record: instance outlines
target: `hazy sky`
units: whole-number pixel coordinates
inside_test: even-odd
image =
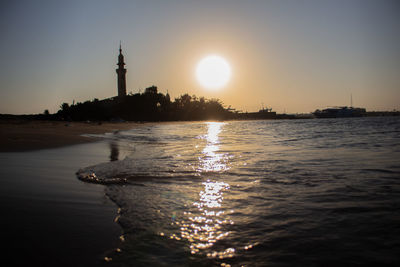
[[[120,39],[127,66],[127,91],[135,93],[154,84],[164,93],[168,90],[172,98],[187,93],[210,98],[219,98],[225,104],[244,111],[257,111],[263,104],[279,112],[308,112],[328,106],[349,105],[352,93],[354,106],[364,107],[368,110],[385,110],[400,109],[400,0],[341,0],[326,1],[322,0],[228,1],[172,1],[168,0],[152,1],[34,1],[2,0],[0,6],[0,113],[41,113],[45,108],[55,113],[62,102],[83,101],[95,98],[101,99],[117,95],[115,67]],[[195,78],[195,68],[198,61],[208,54],[218,54],[226,58],[232,68],[232,79],[226,87],[218,91],[210,91],[201,87]]]

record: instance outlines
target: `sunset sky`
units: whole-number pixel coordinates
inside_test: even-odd
[[[298,113],[309,112],[329,106],[349,105],[352,93],[354,106],[364,107],[368,110],[391,110],[400,108],[400,0],[354,0],[232,1],[175,1],[169,0],[149,1],[1,1],[0,12],[0,113],[41,113],[46,109],[56,113],[61,103],[66,102],[108,98],[117,94],[115,73],[119,43],[121,39],[127,70],[127,91],[137,93],[152,85],[158,86],[160,92],[169,92],[172,99],[186,93],[213,98],[218,98],[226,105],[244,111],[258,111],[262,104],[278,112]],[[226,59],[231,68],[231,79],[225,87],[218,90],[207,90],[196,79],[196,64],[209,54],[216,54]]]

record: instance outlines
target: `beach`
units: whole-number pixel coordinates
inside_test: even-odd
[[[96,141],[96,139],[85,136],[82,135],[86,134],[96,134],[131,129],[142,124],[131,122],[103,122],[99,123],[95,122],[75,122],[53,121],[25,120],[0,120],[0,152],[27,151],[38,149],[53,148],[68,145],[77,144]]]
[[[2,212],[1,229],[1,239],[5,248],[1,253],[3,262],[10,266],[97,266],[105,263],[104,257],[117,246],[122,229],[113,221],[118,214],[116,205],[106,197],[103,185],[89,184],[79,181],[75,174],[78,169],[91,164],[109,161],[109,145],[96,138],[82,136],[82,134],[112,133],[117,131],[137,127],[138,123],[92,123],[33,121],[14,121],[0,121],[0,208]]]

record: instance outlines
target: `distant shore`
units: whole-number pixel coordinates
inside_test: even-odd
[[[117,122],[100,122],[86,121],[88,122],[76,121],[44,120],[44,115],[40,114],[36,115],[14,115],[0,114],[0,152],[16,152],[52,148],[95,141],[97,138],[82,136],[85,134],[98,134],[123,130],[128,130],[138,127],[144,123],[175,123],[179,121],[139,122],[129,122],[125,121]],[[242,113],[235,120],[257,120],[286,119],[311,119],[315,118],[312,113],[308,114],[277,114],[274,112],[263,112]],[[375,117],[400,116],[400,111],[373,111],[366,113],[364,117]]]
[[[128,130],[137,127],[142,124],[134,122],[108,122],[98,123],[92,122],[88,123],[82,122],[45,121],[34,120],[0,120],[0,152],[13,152],[26,151],[50,148],[60,147],[64,146],[95,141],[97,139],[83,136],[83,134],[98,134],[123,130]]]

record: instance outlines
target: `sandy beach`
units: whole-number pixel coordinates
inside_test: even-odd
[[[131,129],[143,124],[132,122],[119,122],[114,123],[108,122],[98,123],[92,122],[88,123],[84,122],[41,121],[9,120],[0,120],[0,152],[6,152],[29,151],[38,149],[42,149],[60,147],[68,145],[96,141],[96,139],[84,136],[81,135],[86,134],[97,134]]]
[[[0,120],[0,158],[2,163],[0,167],[0,207],[7,218],[0,223],[1,232],[0,236],[7,248],[1,253],[8,266],[98,266],[104,263],[104,256],[117,246],[120,229],[114,221],[116,214],[116,207],[105,195],[103,186],[83,183],[76,178],[75,173],[81,167],[109,160],[109,147],[107,143],[101,142],[96,138],[81,136],[85,134],[98,134],[130,129],[143,124],[136,123],[94,123],[9,120]]]
[[[118,209],[106,196],[102,185],[89,184],[79,181],[74,173],[80,168],[109,160],[109,145],[105,142],[88,142],[93,139],[78,137],[83,130],[88,128],[90,132],[100,132],[115,129],[111,125],[102,127],[82,124],[66,127],[61,124],[41,123],[35,122],[9,127],[7,133],[15,132],[21,138],[25,138],[21,141],[7,144],[7,150],[22,149],[26,145],[32,150],[17,152],[0,152],[0,207],[5,218],[0,223],[1,232],[0,237],[6,247],[1,254],[7,266],[98,266],[105,262],[104,257],[117,246],[121,229],[114,221]],[[26,138],[31,132],[37,139],[42,131],[39,143]],[[67,143],[86,142],[77,145],[65,146]],[[35,148],[43,148],[52,146],[52,149],[33,150]],[[72,130],[63,134],[63,127]],[[4,142],[5,131],[2,131],[2,146]],[[26,132],[17,132],[28,128]],[[46,137],[50,142],[46,145]]]

